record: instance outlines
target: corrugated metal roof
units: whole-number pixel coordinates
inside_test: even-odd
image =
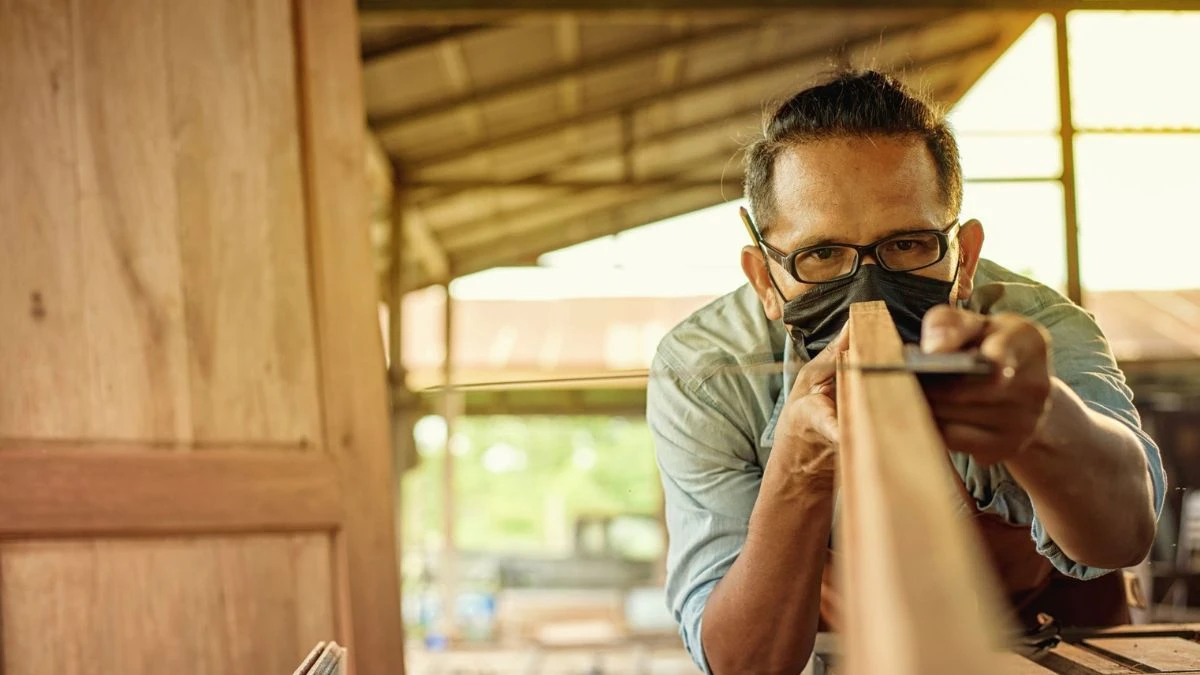
[[[377,222],[373,230],[382,275],[391,267],[389,213],[395,203],[403,232],[402,289],[407,290],[500,265],[529,264],[542,253],[740,197],[741,165],[738,152],[760,127],[764,110],[838,63],[888,68],[948,105],[956,101],[1037,16],[1031,11],[825,10],[647,14],[538,13],[484,23],[407,24],[404,13],[362,14],[366,107],[377,153],[370,161]]]

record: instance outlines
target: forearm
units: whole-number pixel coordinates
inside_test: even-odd
[[[1049,410],[1045,422],[1030,447],[1005,463],[1011,474],[1028,493],[1048,534],[1070,558],[1083,564],[1104,568],[1117,568],[1138,564],[1152,546],[1155,527],[1153,492],[1144,451],[1138,438],[1125,426],[1088,408],[1062,381],[1055,379],[1052,385]]]
[[[777,463],[769,462],[750,522],[747,538],[739,557],[712,592],[704,609],[701,639],[710,668],[715,673],[791,673],[800,672],[811,653],[817,628],[822,575],[832,520],[833,484],[827,479],[794,474]]]

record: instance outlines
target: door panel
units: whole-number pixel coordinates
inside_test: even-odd
[[[0,217],[13,260],[0,267],[0,293],[14,329],[0,344],[0,366],[11,386],[0,387],[0,437],[315,445],[320,437],[315,342],[306,242],[293,5],[287,0],[185,2],[104,0],[47,3],[4,0],[0,28],[0,60],[6,64],[0,118],[3,157],[15,159],[0,178]]]
[[[331,554],[328,534],[178,538],[147,541],[131,540],[53,541],[10,543],[0,547],[0,606],[3,612],[4,672],[8,675],[80,672],[109,673],[290,673],[315,642],[333,635]]]
[[[356,9],[352,0],[0,0],[0,382],[0,670],[10,674],[290,673],[317,641],[336,640],[345,646],[355,675],[403,674],[390,428],[366,201],[364,128]]]

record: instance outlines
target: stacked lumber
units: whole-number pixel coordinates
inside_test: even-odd
[[[293,675],[342,675],[345,668],[346,649],[332,641],[317,643],[293,673]]]

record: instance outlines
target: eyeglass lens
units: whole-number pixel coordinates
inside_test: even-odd
[[[891,238],[879,243],[875,249],[878,264],[893,271],[910,271],[929,266],[937,262],[942,253],[939,237],[932,233],[910,233]],[[849,274],[854,270],[859,253],[854,248],[843,246],[826,246],[801,253],[795,257],[794,265],[797,276],[807,281],[816,282],[830,280]]]

